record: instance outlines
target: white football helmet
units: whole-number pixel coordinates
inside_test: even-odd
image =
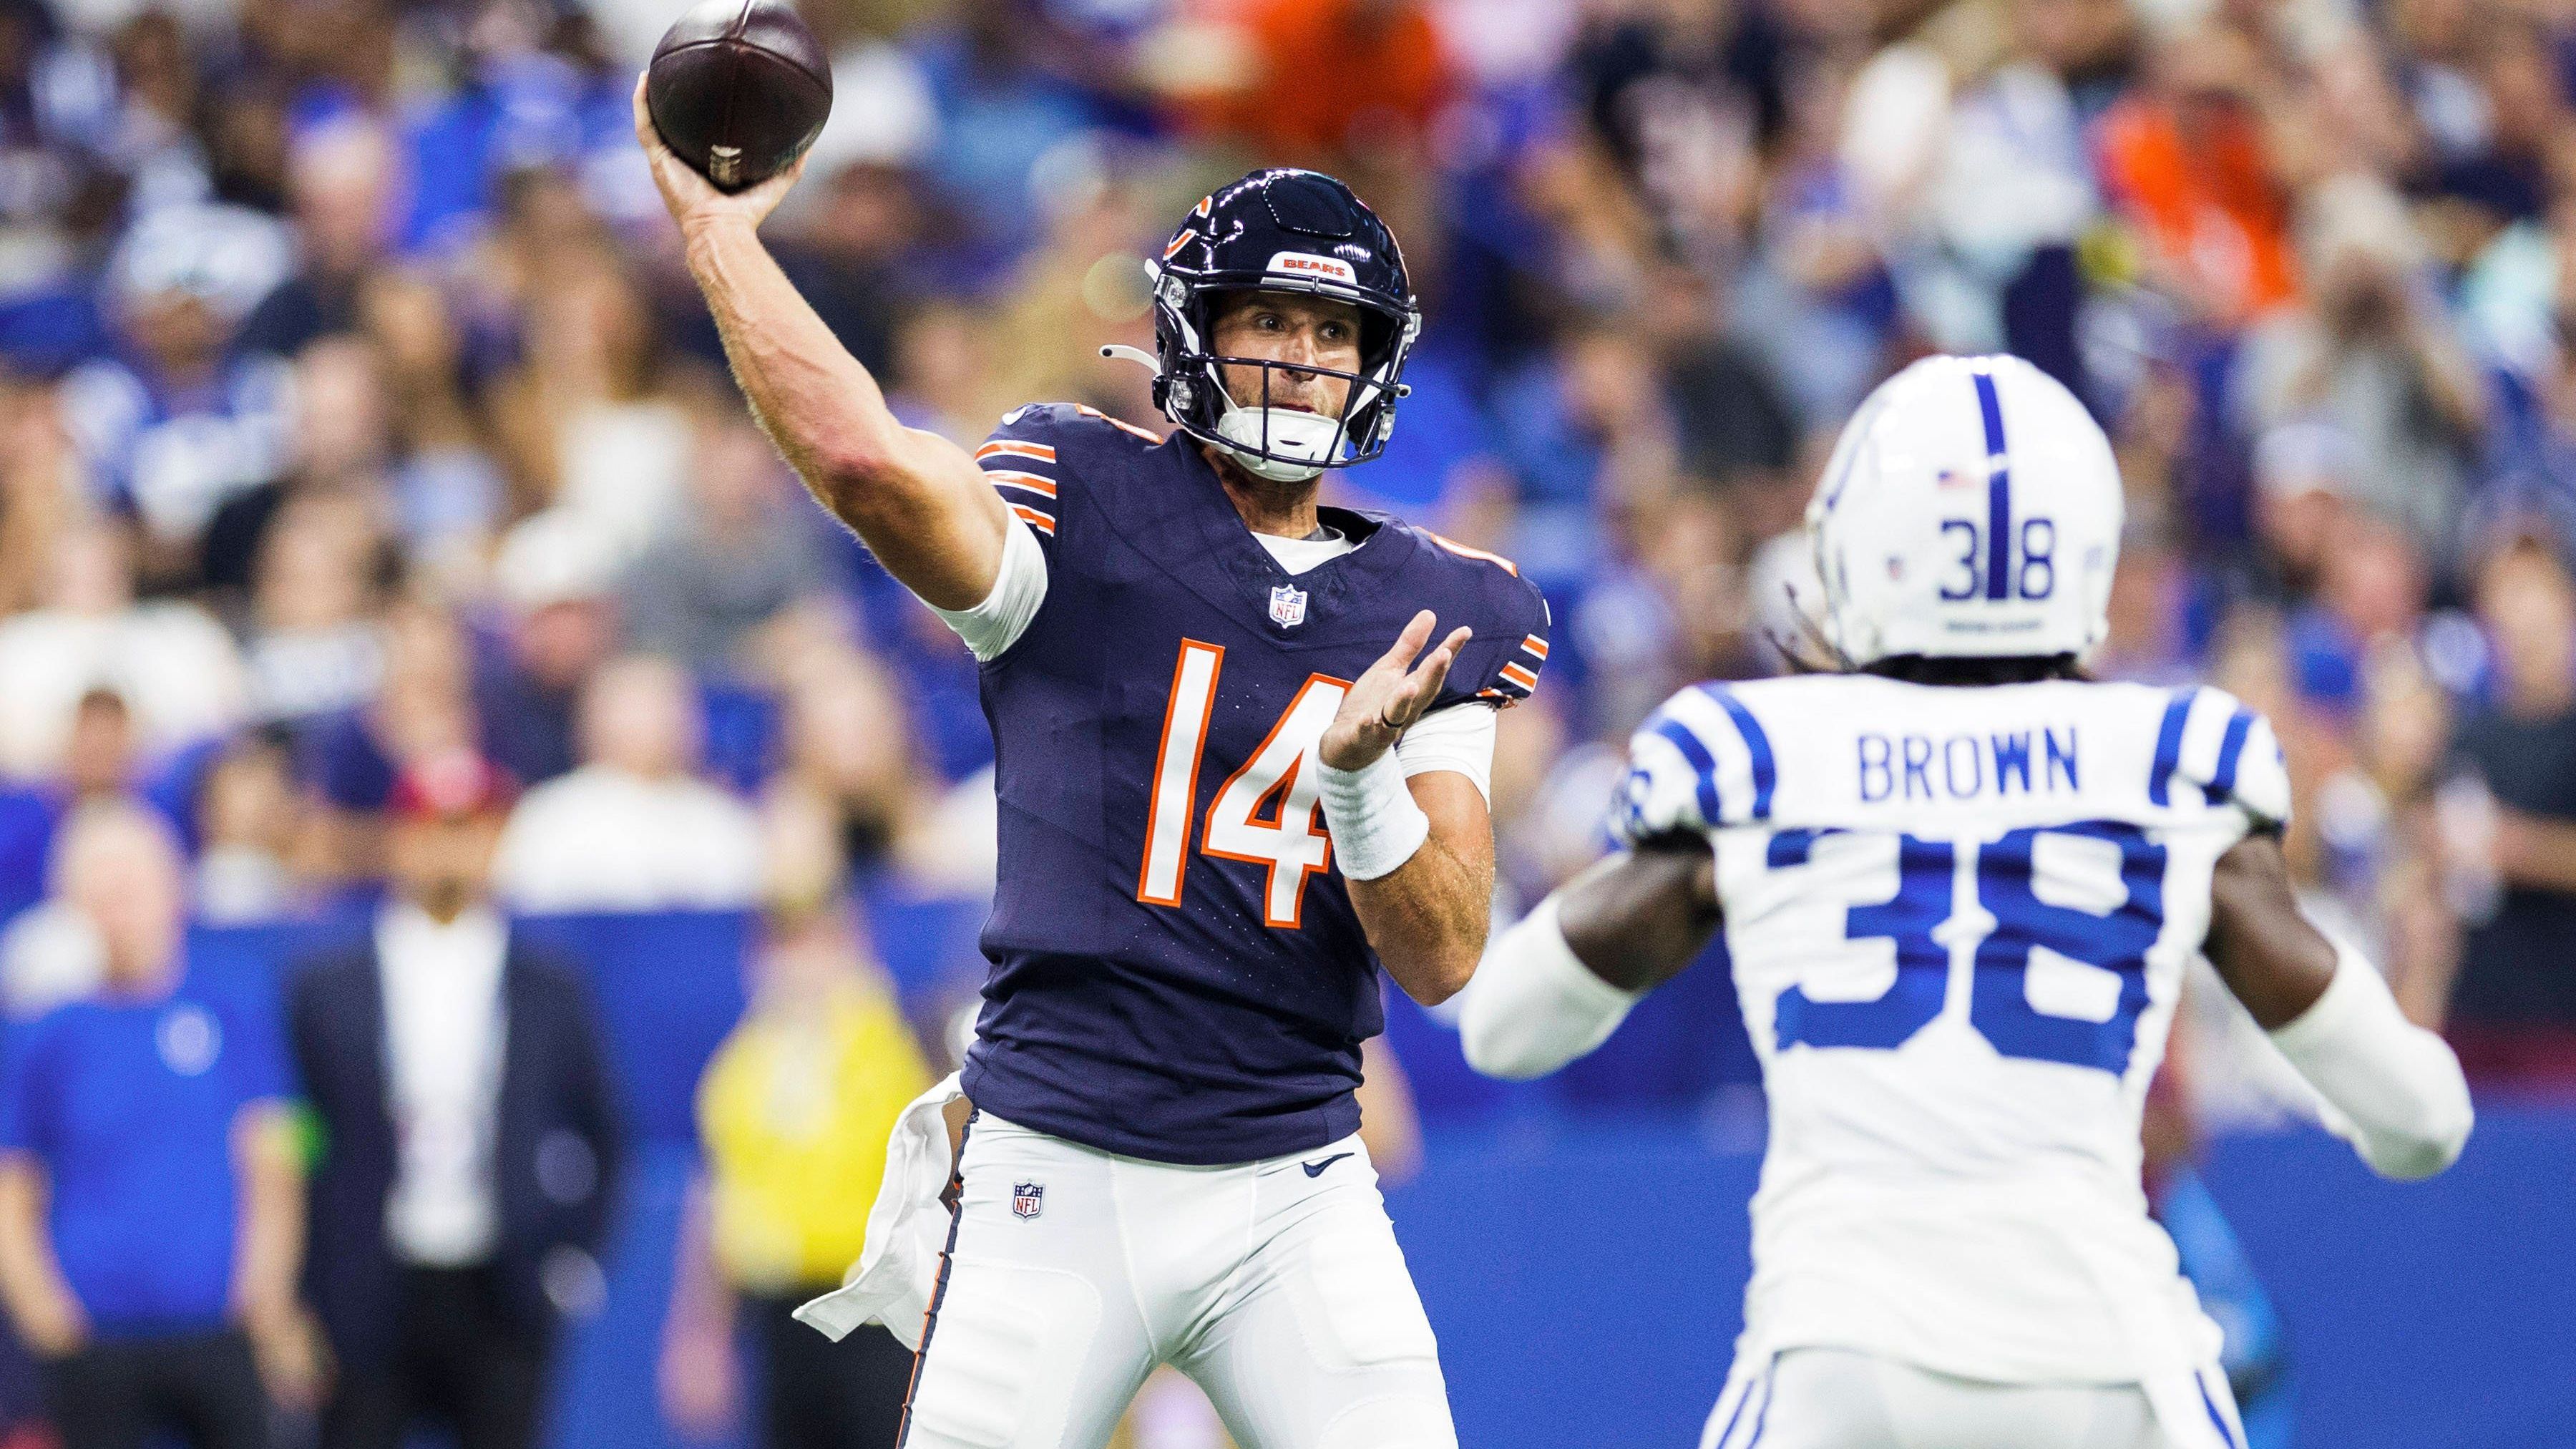
[[[2011,356],[1933,357],[1916,362],[1877,388],[1860,406],[1840,436],[1805,517],[1823,592],[1821,627],[1847,668],[1903,656],[1944,658],[2085,655],[2104,640],[2125,503],[2114,454],[2102,429],[2070,390],[2028,362]]]

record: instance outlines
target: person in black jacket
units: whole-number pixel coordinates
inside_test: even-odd
[[[308,966],[291,987],[291,1033],[303,1083],[326,1136],[311,1188],[311,1238],[306,1287],[339,1366],[321,1428],[323,1449],[394,1449],[418,1418],[445,1421],[463,1449],[522,1449],[534,1442],[547,1361],[560,1317],[598,1302],[604,1281],[596,1257],[606,1230],[621,1145],[598,1027],[581,979],[518,948],[485,896],[490,860],[512,791],[505,775],[469,753],[416,763],[395,785],[387,844],[393,891],[366,946]]]

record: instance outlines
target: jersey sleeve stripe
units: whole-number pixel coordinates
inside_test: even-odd
[[[2219,803],[2233,796],[2240,761],[2255,718],[2251,710],[2241,707],[2235,710],[2228,721],[2208,793],[2211,804]]]
[[[1012,513],[1050,537],[1055,533],[1055,524],[1052,516],[1039,510],[1025,506],[1016,504],[1010,505]]]
[[[1053,446],[1014,439],[997,439],[986,443],[977,449],[974,456],[979,462],[996,457],[1017,458],[1049,463],[1057,461],[1057,451]]]
[[[1460,543],[1425,529],[1424,534],[1442,548],[1454,554],[1493,563],[1515,577],[1519,575],[1516,563],[1505,557]]]
[[[1159,435],[1094,408],[1083,405],[1076,405],[1077,415],[1102,421],[1122,430],[1149,444],[1160,446],[1165,440]]]
[[[1775,758],[1765,732],[1750,711],[1723,688],[1703,685],[1704,691],[1722,707],[1743,739],[1750,756],[1753,790],[1752,819],[1759,821],[1770,817],[1777,778]]]
[[[987,469],[987,475],[996,487],[1017,488],[1052,498],[1057,497],[1057,484],[1035,474],[1004,469]]]
[[[2148,783],[2148,796],[2151,803],[2159,807],[2170,806],[2170,782],[2179,764],[2184,730],[2194,701],[2199,692],[2196,687],[2176,692],[2164,711],[2159,729],[2155,754]]]
[[[1546,640],[1540,636],[1532,634],[1525,637],[1521,649],[1541,661],[1545,661],[1549,654],[1549,646]]]
[[[1533,691],[1538,681],[1535,673],[1516,663],[1506,662],[1498,672],[1505,681],[1519,686],[1525,691]]]
[[[1696,796],[1702,819],[1706,824],[1715,825],[1721,819],[1720,798],[1715,777],[1716,763],[1711,753],[1695,733],[1677,719],[1665,718],[1652,725],[1652,733],[1670,743],[1691,767],[1696,777]]]

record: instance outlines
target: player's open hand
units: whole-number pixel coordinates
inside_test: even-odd
[[[646,98],[646,77],[639,74],[632,98],[634,128],[665,204],[685,237],[708,225],[737,222],[756,228],[777,205],[801,175],[807,159],[803,154],[774,176],[737,193],[725,193],[686,163],[665,143],[651,119]]]
[[[1473,636],[1470,628],[1457,628],[1426,654],[1422,651],[1438,621],[1429,609],[1416,613],[1391,647],[1354,682],[1317,746],[1322,763],[1341,770],[1360,770],[1381,756],[1436,700],[1461,647]]]

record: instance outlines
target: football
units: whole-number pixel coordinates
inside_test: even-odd
[[[646,101],[655,128],[675,153],[721,189],[731,193],[758,184],[791,164],[818,135],[830,110],[833,84],[829,62],[817,38],[785,0],[704,0],[675,21],[658,44],[647,72]]]

